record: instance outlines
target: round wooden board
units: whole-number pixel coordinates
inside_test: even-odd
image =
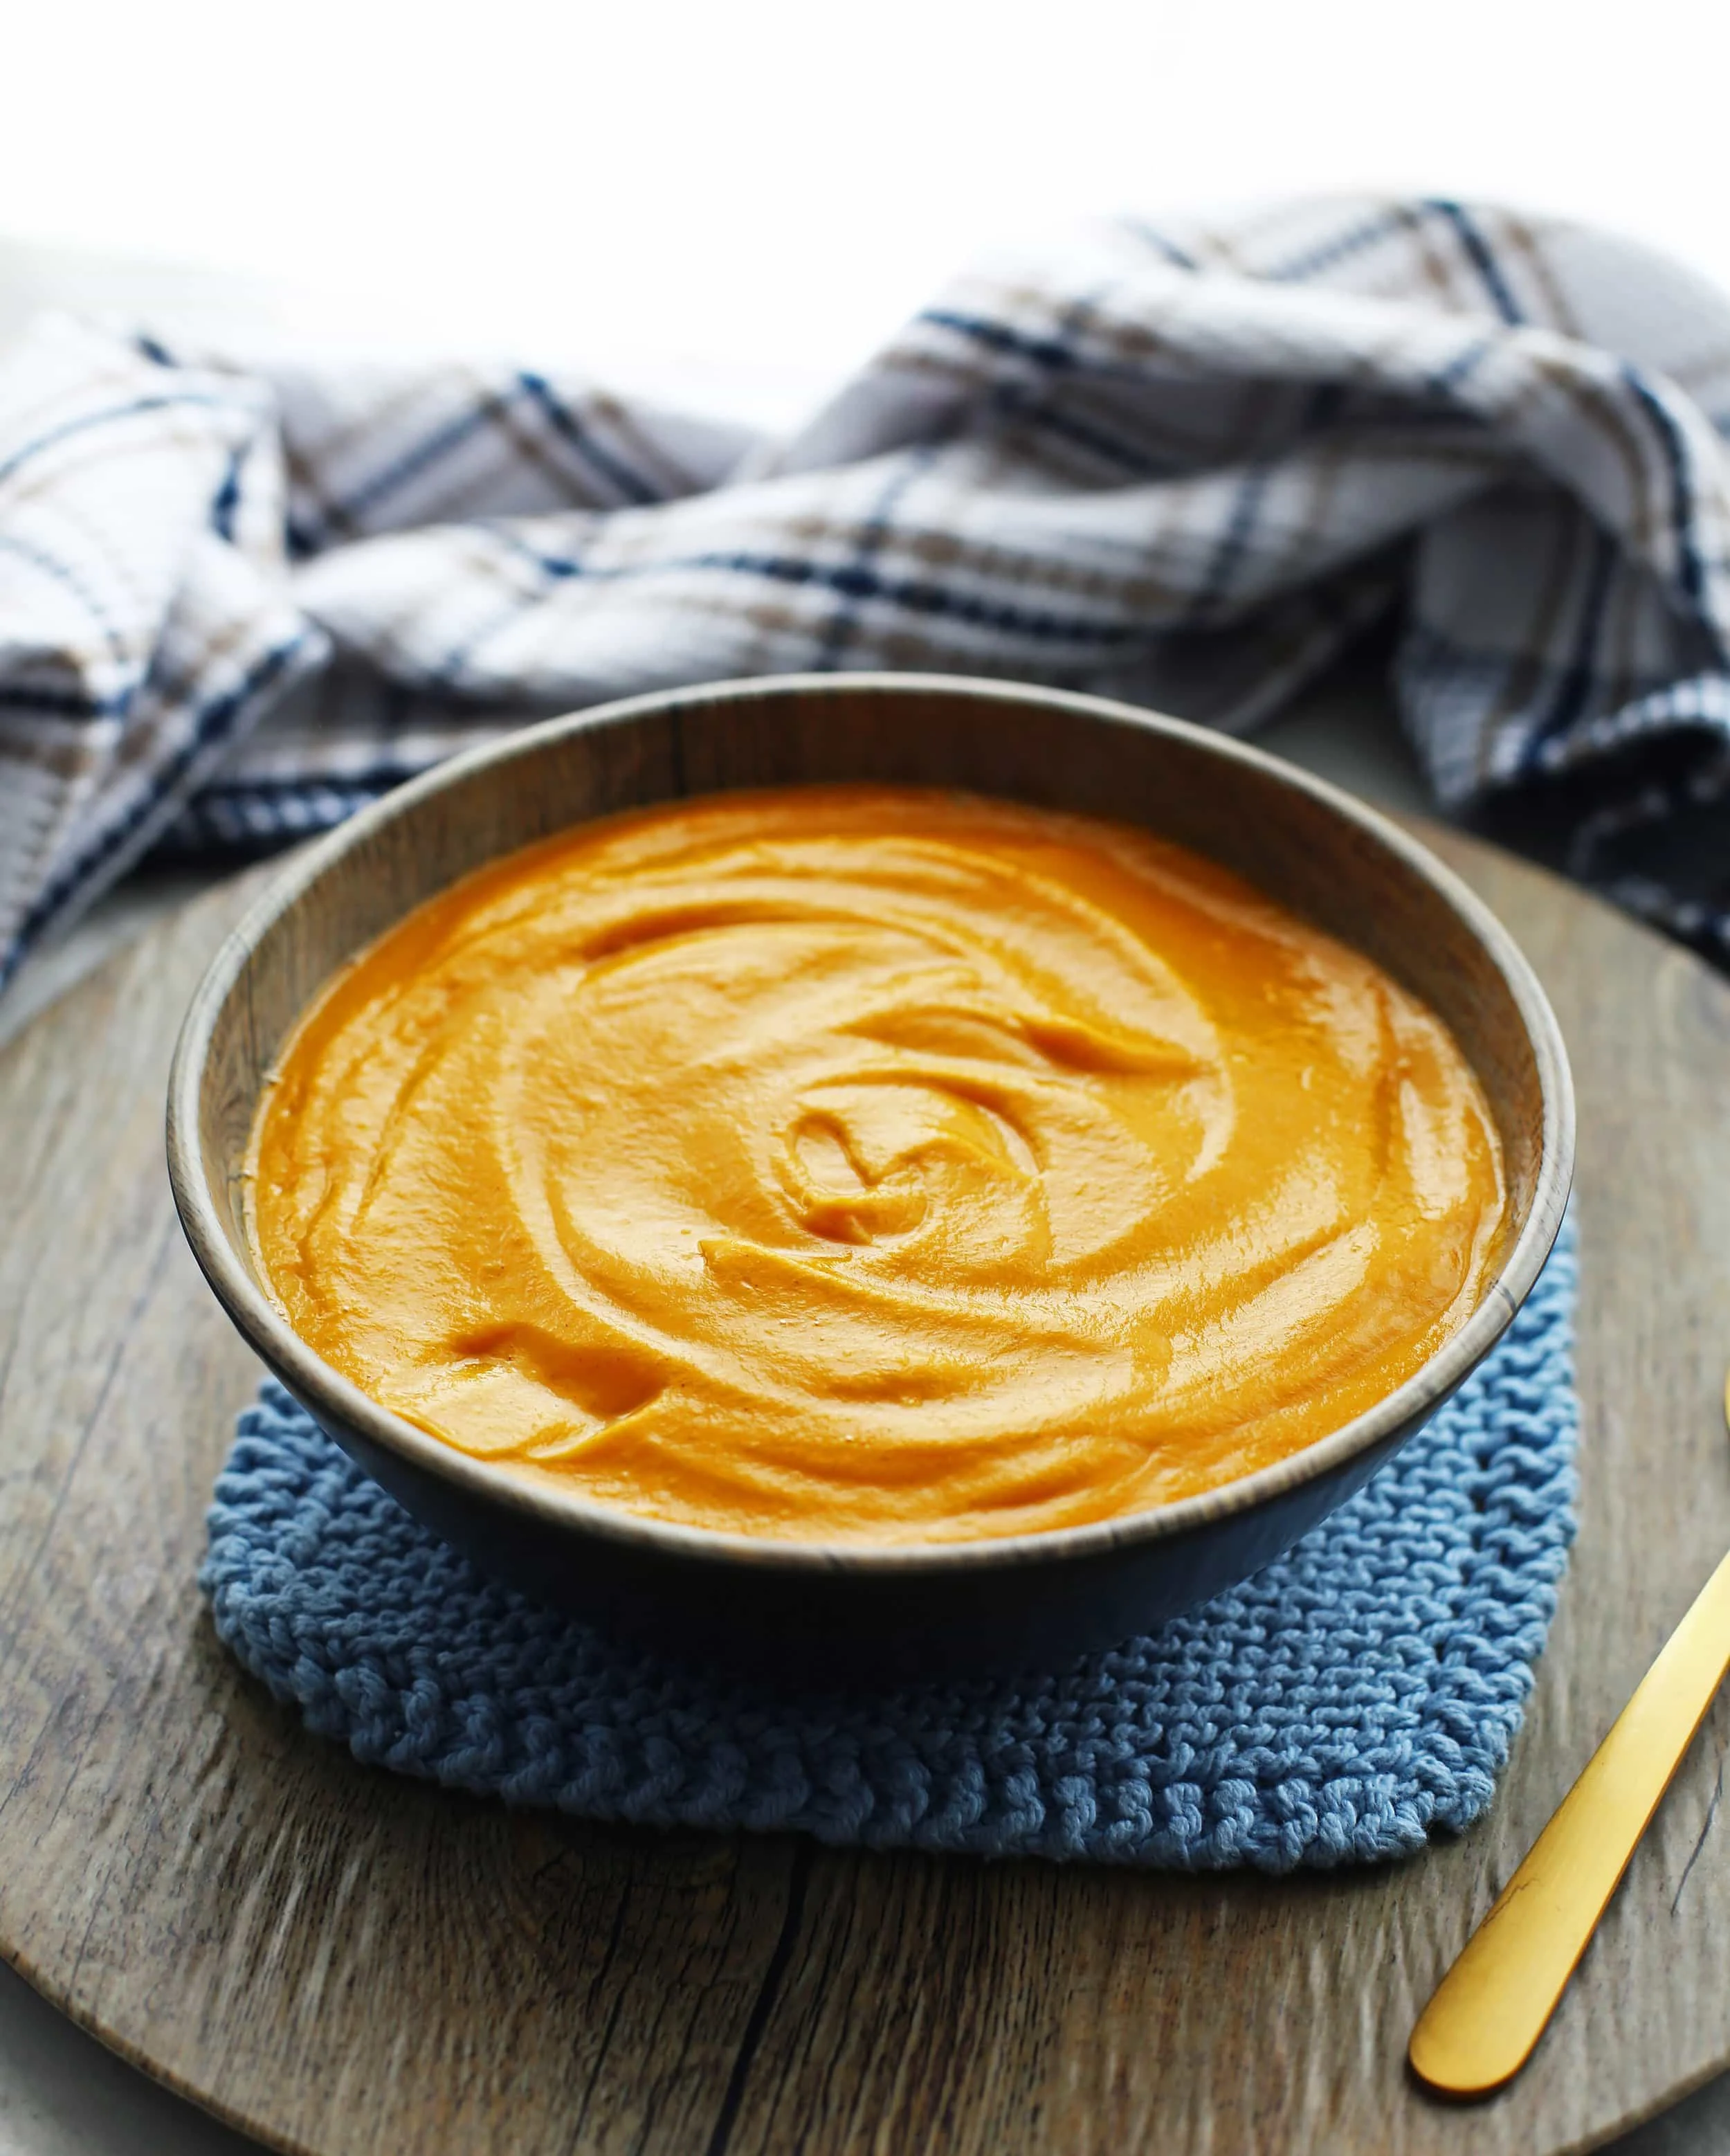
[[[1550,988],[1572,1048],[1581,1099],[1583,1496],[1581,1535],[1526,1729],[1489,1820],[1404,1866],[1280,1881],[835,1853],[795,1840],[618,1831],[463,1799],[356,1764],[244,1680],[217,1644],[195,1587],[207,1495],[256,1369],[197,1276],[171,1208],[162,1163],[162,1088],[179,1013],[242,895],[229,886],[157,925],[0,1053],[0,1950],[54,2001],[147,2071],[281,2148],[337,2152],[942,2150],[998,2156],[1152,2150],[1502,2151],[1531,2156],[1594,2146],[1730,2063],[1730,1992],[1722,1981],[1730,1876],[1718,1804],[1730,1702],[1714,1709],[1530,2069],[1500,2098],[1467,2112],[1431,2102],[1406,2075],[1404,2046],[1418,2009],[1730,1539],[1730,1455],[1720,1403],[1730,1323],[1730,985],[1559,882],[1455,836],[1428,834],[1511,924]]]

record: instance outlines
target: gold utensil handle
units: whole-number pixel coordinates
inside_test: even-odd
[[[1592,1758],[1437,1989],[1414,2029],[1408,2056],[1418,2076],[1437,2090],[1462,2097],[1487,2094],[1512,2076],[1528,2059],[1730,1664],[1730,1557],[1725,1558],[1677,1627]]]

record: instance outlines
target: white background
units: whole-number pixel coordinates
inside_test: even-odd
[[[454,346],[569,361],[771,416],[791,410],[864,354],[979,245],[1089,213],[1361,184],[1490,196],[1602,219],[1655,240],[1730,283],[1730,6],[1723,0],[14,0],[5,15],[6,117],[0,129],[0,238],[251,273],[300,328],[355,342]]]

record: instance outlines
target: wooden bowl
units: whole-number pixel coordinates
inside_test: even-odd
[[[701,1654],[737,1654],[886,1676],[983,1660],[1003,1665],[1119,1641],[1260,1569],[1361,1486],[1432,1414],[1494,1345],[1538,1275],[1558,1231],[1572,1176],[1574,1111],[1565,1050],[1548,1001],[1519,951],[1485,906],[1419,844],[1348,796],[1252,748],[1178,721],[1090,698],[952,678],[860,675],[788,677],[649,696],[547,722],[449,762],[355,818],[287,865],[218,952],[188,1009],[171,1077],[167,1142],[174,1194],[190,1244],[212,1287],[249,1342],[331,1435],[415,1515],[502,1576],[603,1622]],[[877,1548],[792,1543],[680,1527],[608,1508],[464,1455],[380,1407],[321,1361],[281,1317],[255,1275],[244,1227],[243,1167],[260,1091],[297,1015],[336,969],[434,892],[493,858],[585,819],[658,801],[736,787],[845,780],[942,783],[1132,822],[1213,857],[1379,963],[1447,1021],[1482,1081],[1504,1147],[1513,1222],[1504,1261],[1474,1315],[1410,1381],[1329,1437],[1260,1471],[1168,1507],[1077,1528],[958,1544]]]

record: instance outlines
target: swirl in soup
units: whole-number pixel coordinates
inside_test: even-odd
[[[1439,1019],[1374,965],[1204,859],[1126,826],[936,790],[839,786],[710,796],[584,826],[489,866],[418,908],[337,978],[300,1024],[262,1104],[253,1151],[252,1223],[259,1266],[288,1320],[322,1358],[378,1402],[456,1448],[661,1520],[803,1541],[909,1543],[1051,1530],[1153,1507],[1241,1476],[1335,1430],[1413,1375],[1476,1306],[1507,1209],[1498,1138],[1474,1072]]]

